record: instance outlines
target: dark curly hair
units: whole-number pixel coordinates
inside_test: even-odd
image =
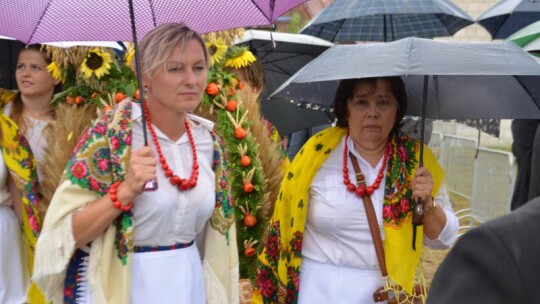
[[[360,79],[347,79],[341,80],[337,89],[333,105],[334,114],[336,118],[336,123],[337,127],[348,128],[348,120],[349,114],[347,106],[348,99],[352,97],[356,85],[360,83],[368,83],[371,87],[371,92],[375,92],[378,79],[387,80],[390,84],[392,93],[396,97],[398,104],[398,108],[394,125],[391,132],[397,132],[401,126],[401,122],[407,110],[407,95],[404,83],[400,76],[393,76],[391,77],[359,78]]]

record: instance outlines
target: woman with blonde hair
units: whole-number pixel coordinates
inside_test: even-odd
[[[65,169],[63,180],[53,197],[37,246],[33,278],[52,302],[77,303],[81,300],[88,303],[238,303],[238,259],[233,206],[226,174],[226,165],[220,140],[213,131],[213,123],[190,113],[199,105],[206,85],[209,61],[204,42],[198,34],[184,25],[170,23],[156,27],[143,38],[139,45],[141,76],[146,98],[139,104],[127,98],[96,120],[82,137]],[[143,192],[147,180],[157,180],[159,188],[152,192]],[[149,146],[144,145],[143,118],[148,128]]]

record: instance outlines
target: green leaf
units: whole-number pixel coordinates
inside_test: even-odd
[[[135,87],[136,86],[132,84],[128,84],[125,88],[125,94],[129,97],[133,97],[136,89]]]

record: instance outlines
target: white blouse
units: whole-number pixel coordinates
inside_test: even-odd
[[[338,266],[369,270],[379,269],[377,258],[362,200],[358,198],[355,194],[348,191],[343,183],[342,170],[342,161],[345,137],[331,154],[316,175],[311,185],[307,219],[302,250],[302,256],[317,262]],[[435,201],[446,212],[447,222],[437,239],[431,240],[424,236],[424,244],[431,248],[438,249],[447,248],[453,244],[457,237],[458,222],[450,204],[446,188],[441,187]],[[386,239],[382,222],[382,211],[385,183],[384,177],[378,189],[371,195],[382,239]],[[359,164],[369,186],[374,182],[382,165],[382,157],[375,169],[352,148],[352,153],[358,158]],[[354,168],[349,160],[348,165],[350,181],[355,181]],[[350,138],[347,146],[354,147]]]
[[[134,234],[134,245],[141,246],[172,245],[176,243],[187,243],[197,238],[203,231],[206,223],[210,218],[213,212],[215,203],[215,184],[214,173],[212,169],[213,153],[213,143],[210,131],[213,127],[213,123],[202,118],[192,115],[188,115],[193,136],[196,146],[199,168],[199,173],[197,186],[187,191],[181,191],[171,184],[158,162],[157,176],[158,190],[153,192],[145,192],[136,198],[134,202],[134,223],[136,227]],[[175,174],[183,178],[189,177],[192,172],[193,159],[191,146],[186,133],[177,141],[170,140],[155,126],[153,126],[166,161]],[[136,151],[144,145],[143,137],[141,109],[138,104],[134,103],[132,112],[133,126],[132,151]],[[148,131],[148,143],[158,159],[157,152],[150,133]],[[183,124],[185,122],[175,122]]]

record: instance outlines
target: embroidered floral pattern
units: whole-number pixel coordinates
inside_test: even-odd
[[[189,247],[193,245],[195,241],[192,241],[188,243],[177,243],[172,245],[152,246],[134,246],[134,252],[138,253],[147,252],[153,252],[164,251],[180,249]]]
[[[412,196],[412,179],[418,162],[415,157],[418,147],[417,141],[404,134],[399,134],[398,136],[394,136],[391,141],[392,146],[392,150],[389,157],[386,178],[385,196],[383,206],[383,222],[385,226],[390,226],[396,229],[400,228],[402,224],[410,222],[412,214],[411,210]]]
[[[23,235],[29,256],[29,266],[31,266],[33,257],[34,247],[41,228],[42,221],[38,211],[40,206],[44,204],[43,199],[39,191],[39,185],[36,166],[28,141],[21,133],[16,123],[4,114],[0,114],[1,137],[0,142],[3,158],[16,184],[22,188],[22,217]]]
[[[101,195],[105,195],[113,182],[124,179],[131,150],[132,137],[131,102],[126,101],[119,104],[116,110],[108,111],[94,123],[82,137],[74,151],[74,156],[69,160],[64,173],[67,180],[85,189],[96,192]],[[212,134],[214,141],[214,157],[213,166],[216,176],[216,202],[217,212],[215,211],[212,218],[213,225],[216,220],[223,225],[222,233],[228,233],[229,228],[234,222],[234,212],[232,199],[227,181],[226,161],[224,157],[223,146],[216,135]],[[133,252],[133,238],[134,228],[132,211],[122,213],[113,223],[116,227],[115,246],[117,250],[117,255],[124,265],[127,263],[127,256],[129,252]]]
[[[222,209],[222,212],[226,219],[230,219],[234,217],[234,202],[228,186],[227,161],[223,143],[220,137],[213,131],[211,133],[214,143],[214,154],[212,168],[216,176],[216,207]],[[229,222],[226,227],[231,227],[232,222]]]
[[[265,303],[278,303],[277,294],[275,288],[277,280],[270,269],[265,266],[259,261],[258,266],[259,264],[258,274],[256,283],[259,288]]]
[[[297,303],[297,300],[299,289],[300,272],[299,268],[293,267],[288,267],[287,276],[288,274],[288,281],[286,297],[286,303]]]
[[[76,250],[70,261],[69,265],[67,269],[66,274],[64,281],[64,303],[69,304],[73,303],[77,303],[77,299],[83,298],[86,296],[83,290],[81,284],[85,278],[84,277],[86,274],[87,261],[89,255],[81,250]]]
[[[98,119],[94,123],[82,137],[74,150],[74,156],[69,160],[64,173],[69,181],[85,189],[93,191],[103,195],[107,193],[112,182],[118,180],[123,180],[125,175],[124,164],[129,157],[128,140],[131,136],[131,105],[128,101],[119,105],[115,111],[108,111]],[[127,253],[133,248],[133,221],[131,212],[124,212],[113,224],[118,227],[115,242],[117,254],[125,265],[127,262]]]
[[[297,257],[301,257],[303,235],[303,233],[299,231],[296,231],[293,236],[292,240],[290,241],[290,245],[292,253],[296,255]]]

